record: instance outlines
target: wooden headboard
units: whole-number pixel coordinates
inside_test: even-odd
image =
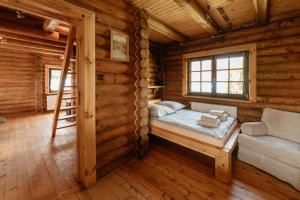
[[[155,104],[156,103],[160,103],[161,101],[161,99],[150,99],[152,100],[148,100],[148,105]]]
[[[225,111],[230,115],[237,118],[237,107],[233,106],[222,105],[214,104],[205,103],[195,102],[191,102],[191,110],[202,112],[208,113],[206,112],[210,112],[208,111],[215,109],[219,110],[223,110]]]

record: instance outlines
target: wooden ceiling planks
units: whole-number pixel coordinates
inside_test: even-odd
[[[247,26],[250,24],[254,24],[256,19],[254,10],[253,5],[251,0],[233,0],[231,4],[226,4],[223,8],[225,12],[228,16],[232,24],[232,28],[235,29],[245,26]]]
[[[226,31],[231,28],[236,29],[244,26],[253,25],[255,22],[255,12],[251,0],[197,0],[203,9],[207,11],[220,27],[222,30]],[[224,19],[218,10],[218,9],[222,9],[227,16],[232,26],[233,27],[228,27]]]
[[[229,27],[234,29],[255,24],[256,19],[255,16],[255,12],[253,8],[252,1],[246,0],[193,0],[194,4],[197,2],[202,13],[203,21],[207,14],[216,22],[216,25],[209,25],[210,28],[205,28],[201,27],[193,15],[185,9],[178,5],[178,1],[182,3],[191,2],[184,0],[132,0],[133,5],[139,8],[144,9],[152,16],[156,18],[175,30],[185,35],[190,39],[201,38],[210,36],[217,33],[215,28],[211,28],[218,25],[220,29],[227,31],[229,29],[228,25],[224,20],[217,8],[222,8],[228,17],[232,26],[233,27]],[[166,43],[167,39],[163,36],[159,37],[153,30],[153,34],[150,34],[150,39],[157,42]]]
[[[177,4],[176,4],[174,0],[132,0],[133,5],[134,5],[139,8],[144,9],[152,16],[158,19],[168,26],[171,27],[178,32],[188,37],[191,37],[195,35],[207,34],[206,30],[200,27],[198,23],[194,21],[190,15]],[[151,39],[155,40],[158,42],[165,42],[165,40],[158,41],[156,40],[159,38],[157,37],[154,39],[152,38],[152,34],[150,34],[150,39]]]
[[[256,25],[256,13],[253,5],[253,1],[249,0],[195,0],[191,1],[183,0],[130,0],[138,8],[144,9],[152,16],[153,16],[175,30],[185,35],[190,39],[202,38],[211,36],[213,31],[208,32],[196,22],[190,14],[190,12],[186,12],[186,10],[181,8],[182,7],[175,2],[197,2],[202,10],[202,14],[206,16],[207,14],[212,17],[221,30],[228,31]],[[292,9],[287,7],[291,1],[297,4],[296,0],[273,0],[270,2],[276,1],[280,6],[284,8],[283,12],[287,12]],[[165,43],[169,40],[162,36],[160,38],[154,30],[152,35],[151,33],[149,38],[157,42]],[[281,14],[280,9],[271,3],[271,15],[276,14]],[[228,19],[227,23],[218,9],[222,9]],[[299,5],[293,10],[300,10]]]

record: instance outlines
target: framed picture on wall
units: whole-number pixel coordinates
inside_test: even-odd
[[[117,60],[120,61],[124,61],[128,62],[129,60],[129,36],[126,34],[125,33],[113,30],[111,30],[111,53],[110,55],[111,59]]]

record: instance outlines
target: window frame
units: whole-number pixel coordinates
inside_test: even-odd
[[[52,91],[50,86],[51,82],[51,71],[54,70],[58,70],[62,71],[61,67],[54,65],[46,65],[45,70],[45,90],[46,94],[51,95],[56,95],[58,93],[58,89],[57,91]],[[71,84],[72,86],[72,81],[73,81],[71,76]]]
[[[247,100],[249,99],[249,81],[247,81],[247,79],[249,72],[249,52],[247,51],[242,51],[240,52],[228,53],[209,56],[193,58],[189,58],[187,62],[188,62],[188,95],[197,96],[204,96],[208,97],[236,99]],[[219,58],[226,57],[224,58],[239,57],[237,56],[241,55],[244,57],[243,76],[244,81],[243,81],[245,93],[241,94],[219,93],[218,94],[216,90],[217,80],[217,71],[223,71],[221,70],[217,70],[216,64],[216,60]],[[204,82],[209,82],[212,84],[212,88],[211,92],[192,92],[191,89],[191,75],[193,71],[191,69],[191,63],[194,61],[202,61],[205,60],[211,60],[211,70],[203,70],[205,71],[203,72],[210,71],[211,73],[211,81],[202,81],[201,77],[199,81],[193,81],[195,82],[199,82],[200,84]],[[226,81],[223,81],[228,83],[228,91],[229,89],[229,83],[235,81],[231,81],[230,80]],[[229,71],[229,77],[230,75],[230,71],[233,70],[239,70],[237,69],[232,69],[228,68],[227,70]],[[203,71],[201,68],[200,71],[200,77]],[[241,81],[237,81],[235,82],[239,82]]]
[[[220,100],[233,101],[256,102],[256,67],[257,63],[256,50],[256,44],[247,44],[245,45],[241,45],[222,48],[213,49],[204,51],[195,52],[183,54],[182,59],[183,63],[183,67],[182,76],[183,77],[182,84],[182,96],[185,97],[197,98],[208,99]],[[210,93],[205,94],[200,92],[201,93],[190,92],[190,81],[189,83],[190,78],[189,61],[194,59],[195,60],[202,60],[206,58],[217,57],[224,55],[241,53],[242,52],[248,52],[248,60],[247,64],[248,67],[246,71],[248,74],[244,75],[245,80],[248,80],[246,85],[248,92],[248,98],[245,98],[245,96],[242,96],[227,94],[222,95],[222,94],[213,95]],[[213,68],[211,73],[217,73]],[[212,67],[216,66],[213,62]],[[211,60],[214,62],[214,59]],[[245,74],[245,69],[244,72]]]

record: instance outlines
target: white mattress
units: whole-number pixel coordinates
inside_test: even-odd
[[[150,125],[154,127],[162,129],[197,140],[209,143],[218,146],[224,146],[234,129],[238,124],[237,120],[233,117],[229,116],[227,121],[223,122],[216,128],[210,128],[202,126],[197,124],[197,122],[204,113],[199,112],[185,109],[182,109],[173,114],[167,115],[163,117],[159,118],[151,118]]]

